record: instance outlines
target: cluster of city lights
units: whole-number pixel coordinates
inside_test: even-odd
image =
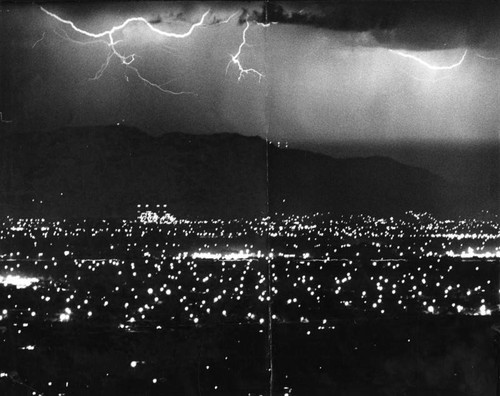
[[[15,333],[22,353],[36,353],[44,349],[31,337],[35,328],[98,323],[116,333],[163,332],[179,326],[242,325],[255,326],[256,331],[263,336],[269,333],[271,324],[301,324],[306,338],[336,332],[343,318],[392,317],[400,315],[496,315],[499,310],[500,221],[493,216],[487,220],[468,219],[438,220],[427,213],[409,213],[399,218],[380,218],[362,215],[340,216],[319,213],[308,216],[290,216],[276,215],[256,219],[210,220],[178,219],[167,213],[165,207],[138,207],[139,216],[132,220],[51,220],[39,218],[3,219],[0,229],[0,325]],[[136,358],[129,364],[132,371],[150,363]],[[175,220],[166,222],[158,221],[163,217]]]

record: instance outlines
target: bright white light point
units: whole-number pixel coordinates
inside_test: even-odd
[[[396,50],[389,49],[389,52],[394,53],[405,58],[411,59],[431,70],[437,70],[435,71],[444,70],[450,70],[455,68],[461,65],[465,59],[467,52],[467,48],[464,52],[462,56],[459,61],[450,65],[440,66],[434,65],[426,61],[415,55]]]
[[[432,306],[428,306],[428,312],[430,313],[434,313],[434,307]]]
[[[153,294],[153,289],[152,288],[148,288],[147,292],[148,292],[149,295]]]
[[[131,361],[130,364],[131,367],[134,368],[137,366],[138,362],[136,361]]]

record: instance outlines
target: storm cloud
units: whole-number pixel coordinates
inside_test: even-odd
[[[261,10],[252,14],[253,19],[262,23],[280,23],[310,26],[344,32],[370,32],[376,40],[369,45],[416,50],[448,49],[459,47],[496,48],[498,44],[494,37],[498,32],[500,8],[497,2],[427,1],[331,1],[329,2],[273,2],[265,3]]]

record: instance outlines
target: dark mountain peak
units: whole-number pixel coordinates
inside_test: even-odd
[[[300,213],[320,212],[394,214],[410,210],[444,213],[455,210],[483,208],[488,205],[466,190],[460,190],[425,170],[401,164],[389,158],[375,157],[338,159],[300,149],[281,149],[258,137],[250,137],[229,133],[209,135],[193,135],[178,133],[153,136],[133,127],[112,125],[108,126],[76,127],[33,133],[15,134],[0,136],[0,215],[58,217],[78,216],[93,217],[135,217],[138,204],[166,204],[175,215],[181,217],[255,217],[277,212]]]

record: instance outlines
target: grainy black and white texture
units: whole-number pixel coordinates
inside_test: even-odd
[[[353,1],[287,2],[3,2],[0,9],[0,395],[185,395],[492,396],[499,395],[500,309],[500,136],[500,6],[492,1]]]

